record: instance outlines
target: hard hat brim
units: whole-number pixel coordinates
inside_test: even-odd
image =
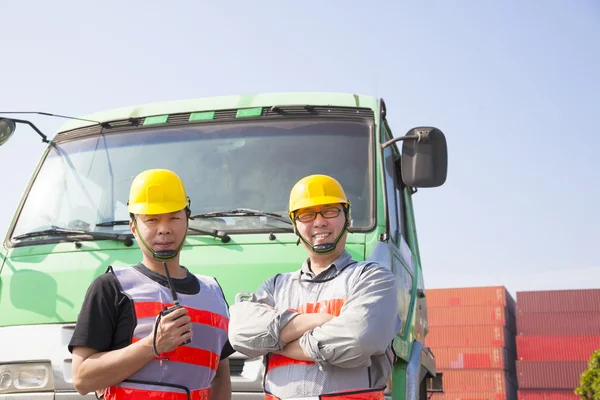
[[[290,210],[290,212],[295,212],[301,209],[306,208],[312,207],[320,205],[337,204],[339,203],[344,204],[349,204],[347,200],[343,198],[335,196],[319,196],[317,197],[313,197],[308,199],[304,199],[298,200],[295,204],[294,209]]]
[[[163,214],[167,214],[177,212],[182,210],[186,208],[187,203],[177,202],[165,202],[167,203],[145,204],[146,203],[130,205],[128,207],[129,212],[135,214],[152,215]]]

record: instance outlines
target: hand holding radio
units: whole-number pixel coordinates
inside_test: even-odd
[[[187,314],[187,310],[180,305],[177,294],[172,282],[166,262],[163,263],[168,284],[173,300],[174,305],[161,311],[156,320],[153,332],[153,349],[155,357],[163,359],[169,359],[161,355],[161,353],[169,352],[174,350],[179,346],[191,343],[192,329],[191,319]],[[164,347],[158,342],[162,340]]]
[[[154,340],[156,344],[156,350],[158,354],[171,352],[181,345],[191,340],[191,332],[192,326],[190,318],[187,314],[187,310],[179,305],[170,308],[162,312],[158,328],[154,334]]]

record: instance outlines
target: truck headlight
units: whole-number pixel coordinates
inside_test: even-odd
[[[0,364],[0,394],[5,393],[44,391],[49,391],[54,390],[51,364],[48,362],[38,362],[34,363],[24,363]]]

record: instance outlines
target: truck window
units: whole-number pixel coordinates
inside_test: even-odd
[[[126,225],[95,227],[97,223],[129,219],[126,204],[130,182],[140,171],[151,168],[168,168],[180,175],[186,184],[193,214],[241,208],[247,208],[287,215],[289,191],[294,182],[307,175],[318,173],[331,175],[342,184],[351,203],[352,228],[357,231],[368,230],[374,226],[373,188],[372,125],[367,121],[320,120],[315,118],[310,120],[303,119],[244,122],[211,123],[126,131],[119,133],[89,136],[64,142],[58,141],[55,147],[50,149],[27,195],[11,236],[54,227],[107,231],[125,231],[129,229]],[[229,232],[291,230],[289,225],[275,219],[255,216],[191,220],[191,227],[225,229]]]
[[[395,169],[394,156],[391,146],[384,150],[385,164],[385,178],[386,194],[388,214],[390,240],[398,247],[400,234],[400,226],[397,200],[396,189]]]

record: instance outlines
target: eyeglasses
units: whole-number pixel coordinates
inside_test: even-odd
[[[336,218],[342,210],[338,208],[328,208],[317,212],[304,212],[300,213],[296,216],[296,220],[303,222],[310,222],[316,219],[317,214],[320,214],[323,218],[328,219]]]

